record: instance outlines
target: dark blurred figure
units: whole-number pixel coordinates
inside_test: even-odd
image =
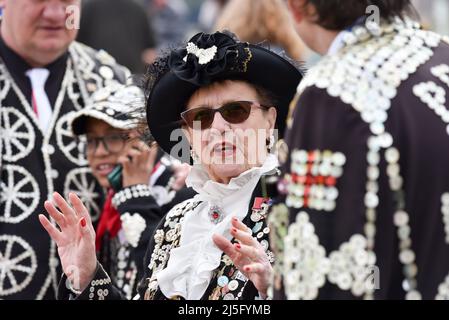
[[[154,58],[155,38],[150,22],[143,6],[133,0],[88,0],[83,5],[83,13],[81,19],[78,41],[97,49],[103,49],[107,51],[120,63],[128,67],[134,73],[143,73],[145,68],[145,63],[151,63]]]
[[[146,7],[155,33],[155,37],[157,44],[157,48],[162,50],[167,47],[179,44],[185,40],[190,27],[188,22],[189,8],[184,0],[140,0],[143,1]]]
[[[212,31],[217,20],[224,8],[228,1],[229,0],[205,0],[202,4],[199,11],[198,18],[198,23],[200,28],[205,31],[208,32]]]

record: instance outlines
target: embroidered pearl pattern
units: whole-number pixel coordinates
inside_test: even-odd
[[[217,278],[217,286],[209,296],[209,300],[216,300],[220,299],[227,300],[237,300],[241,299],[248,282],[247,277],[234,266],[231,259],[225,254],[222,255],[221,264],[222,268],[213,276]],[[250,217],[251,223],[248,227],[251,227],[253,237],[255,237],[264,248],[269,260],[271,264],[275,261],[275,257],[272,251],[269,250],[268,240],[270,231],[270,229],[267,225],[266,216],[269,204],[272,200],[265,198],[255,198]]]
[[[17,224],[26,219],[33,213],[37,206],[40,198],[39,186],[33,176],[24,167],[13,165],[5,165],[2,169],[5,173],[5,179],[0,181],[0,204],[4,206],[4,211],[0,213],[0,222],[3,223]]]
[[[286,176],[288,195],[286,201],[288,206],[296,208],[308,208],[330,212],[335,209],[338,196],[338,191],[336,187],[337,179],[343,175],[343,167],[346,162],[346,157],[340,152],[333,153],[327,150],[322,152],[318,150],[308,152],[304,150],[293,150],[292,155],[291,174]]]
[[[105,300],[109,293],[108,285],[111,284],[111,280],[108,276],[107,278],[94,280],[91,281],[88,291],[89,291],[89,300]]]
[[[0,130],[1,134],[0,137],[4,150],[2,156],[6,161],[15,162],[29,155],[35,144],[35,135],[34,130],[28,118],[15,108],[2,106],[0,110]]]
[[[69,160],[79,166],[86,166],[88,163],[84,151],[86,147],[85,142],[81,139],[74,139],[70,126],[70,122],[75,112],[70,112],[59,119],[56,125],[56,141],[59,148]]]
[[[439,286],[438,291],[438,293],[436,297],[436,300],[449,300],[449,275],[448,275],[443,283]]]
[[[446,241],[449,245],[449,193],[444,193],[441,198],[442,204],[441,210],[443,215],[443,221],[445,228],[446,237]]]
[[[2,210],[0,217],[0,223],[19,223],[27,218],[36,210],[37,204],[42,203],[44,199],[50,199],[54,191],[56,179],[61,179],[61,173],[54,169],[55,156],[60,155],[61,145],[69,148],[70,154],[76,160],[80,159],[79,148],[72,147],[69,135],[65,135],[66,121],[60,121],[61,112],[65,113],[83,108],[90,95],[86,89],[86,83],[94,82],[95,90],[104,86],[107,81],[98,74],[96,67],[101,63],[116,63],[113,59],[108,60],[105,53],[96,53],[91,49],[78,43],[73,43],[69,48],[69,57],[61,87],[53,107],[53,116],[49,129],[42,140],[37,140],[36,131],[41,129],[37,126],[35,114],[27,99],[15,82],[6,67],[4,62],[0,60],[0,99],[4,102],[10,97],[17,97],[19,104],[13,108],[3,104],[0,113],[0,151],[2,155],[0,159],[0,166],[2,173],[7,179],[2,181],[0,203]],[[47,262],[44,256],[40,257],[39,267],[48,271],[35,298],[40,300],[52,289],[56,292],[60,276],[57,270],[59,263],[56,252],[55,243],[50,242]],[[17,261],[0,258],[0,273],[16,263],[22,274],[15,282],[10,278],[14,287],[10,291],[5,284],[6,295],[14,294],[24,289],[31,281],[30,277],[36,275],[37,261],[32,259],[36,264],[30,268],[21,265],[31,258],[23,255]],[[45,178],[44,185],[38,186],[33,172],[29,172],[26,166],[26,158],[32,152],[42,153]],[[95,181],[93,177],[86,172],[80,186],[88,185],[88,181]],[[25,248],[34,254],[33,247],[37,244],[31,243]],[[87,194],[92,194],[92,189],[83,191]],[[125,76],[130,74],[123,69]],[[73,162],[68,155],[64,154],[69,160]],[[21,243],[18,239],[15,243]]]
[[[148,268],[152,271],[151,277],[147,279],[148,283],[147,289],[144,296],[144,300],[152,300],[158,289],[157,277],[156,276],[159,271],[165,268],[169,258],[169,253],[172,248],[176,248],[179,244],[181,233],[181,223],[184,218],[184,214],[189,211],[193,210],[201,203],[188,200],[175,206],[167,215],[164,224],[164,228],[170,228],[166,233],[161,229],[156,230],[154,235],[155,245]]]
[[[0,297],[10,295],[22,291],[30,283],[37,268],[37,258],[35,252],[28,242],[27,242],[21,237],[9,235],[0,235],[0,274],[2,275],[0,278]]]
[[[123,189],[115,194],[112,200],[112,203],[115,208],[117,208],[122,204],[127,201],[131,199],[139,198],[144,197],[148,197],[152,195],[151,190],[149,186],[144,184],[137,184],[139,185],[134,185]]]
[[[350,290],[356,296],[360,296],[372,290],[372,285],[369,275],[376,261],[375,255],[366,249],[366,238],[357,234],[352,236],[349,242],[341,244],[339,250],[331,252],[327,258],[325,250],[320,244],[313,225],[310,221],[307,212],[302,211],[296,215],[296,221],[290,225],[284,243],[285,254],[283,258],[284,286],[287,298],[293,300],[303,299],[308,300],[317,298],[321,287],[323,287],[327,279],[342,290]]]
[[[99,200],[101,196],[96,180],[92,177],[91,169],[86,167],[87,168],[77,168],[72,170],[67,174],[66,179],[64,185],[64,194],[67,199],[70,192],[75,193],[79,197],[86,207],[92,218],[95,222],[98,218],[100,213]]]
[[[298,95],[311,86],[326,90],[330,96],[337,97],[360,113],[361,119],[370,126],[371,136],[367,142],[368,148],[367,159],[368,163],[366,193],[364,201],[366,208],[365,243],[369,259],[375,262],[374,243],[376,231],[376,211],[379,204],[378,190],[379,190],[378,180],[380,173],[379,163],[383,154],[387,158],[388,164],[387,173],[392,191],[401,199],[403,179],[400,174],[399,151],[393,148],[394,143],[393,138],[386,130],[385,123],[388,118],[388,111],[391,107],[391,101],[397,96],[397,88],[433,56],[433,48],[437,47],[442,39],[435,33],[419,30],[419,25],[411,20],[402,21],[398,18],[394,23],[377,26],[357,26],[351,31],[346,31],[343,35],[344,46],[337,54],[327,56],[315,67],[310,70],[298,87]],[[417,290],[415,256],[411,248],[409,216],[402,208],[402,200],[397,203],[396,224],[401,245],[399,259],[404,266],[404,281],[403,285],[407,299],[420,299],[421,295]],[[445,103],[445,94],[434,82],[416,86],[414,92],[432,106],[443,120],[447,117],[445,108],[440,105]],[[432,71],[439,75],[440,81],[447,82],[447,68],[440,66]],[[364,299],[373,299],[374,290],[366,290]],[[294,158],[292,153],[292,173],[296,173],[293,164],[298,163],[298,153]],[[315,296],[314,291],[301,289],[299,295],[305,296],[304,292],[312,292],[309,296]],[[288,204],[294,208],[306,208],[306,206],[295,205],[295,200]],[[291,256],[286,247],[284,257]],[[307,225],[306,221],[300,220],[299,224]],[[352,288],[353,294],[362,292]],[[298,291],[293,290],[293,295],[298,297]],[[290,272],[298,272],[297,268],[293,268]],[[340,283],[341,288],[348,287]],[[301,276],[294,278],[301,281]],[[294,194],[296,190],[289,190]],[[291,127],[292,121],[288,121]],[[386,150],[385,154],[380,152]]]

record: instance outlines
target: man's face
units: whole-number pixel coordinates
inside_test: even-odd
[[[73,14],[75,6],[79,9],[81,0],[0,0],[0,4],[3,4],[3,19],[1,28],[2,36],[7,44],[20,55],[33,64],[46,64],[50,63],[66,51],[71,42],[76,38],[77,30],[71,23],[77,14]]]

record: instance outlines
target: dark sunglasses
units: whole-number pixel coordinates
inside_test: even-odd
[[[219,108],[215,109],[207,107],[200,107],[185,111],[181,113],[181,117],[187,126],[195,130],[194,123],[198,121],[200,122],[200,129],[203,130],[210,128],[214,120],[215,113],[219,112],[223,118],[223,119],[232,124],[238,124],[245,121],[249,118],[252,106],[268,110],[270,108],[256,102],[248,101],[233,101],[224,104]]]

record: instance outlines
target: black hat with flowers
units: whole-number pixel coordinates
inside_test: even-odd
[[[255,45],[238,41],[232,34],[225,32],[217,32],[213,34],[201,33],[197,34],[189,40],[186,46],[173,50],[166,56],[160,59],[149,68],[147,89],[149,94],[146,107],[147,121],[151,133],[162,149],[185,162],[189,161],[185,154],[171,153],[173,147],[185,140],[172,132],[181,126],[181,112],[185,111],[188,100],[199,88],[207,86],[215,82],[225,80],[241,80],[262,88],[273,94],[278,102],[276,106],[278,116],[276,125],[280,135],[284,132],[290,103],[294,96],[298,85],[303,76],[301,70],[287,59],[260,45]]]

